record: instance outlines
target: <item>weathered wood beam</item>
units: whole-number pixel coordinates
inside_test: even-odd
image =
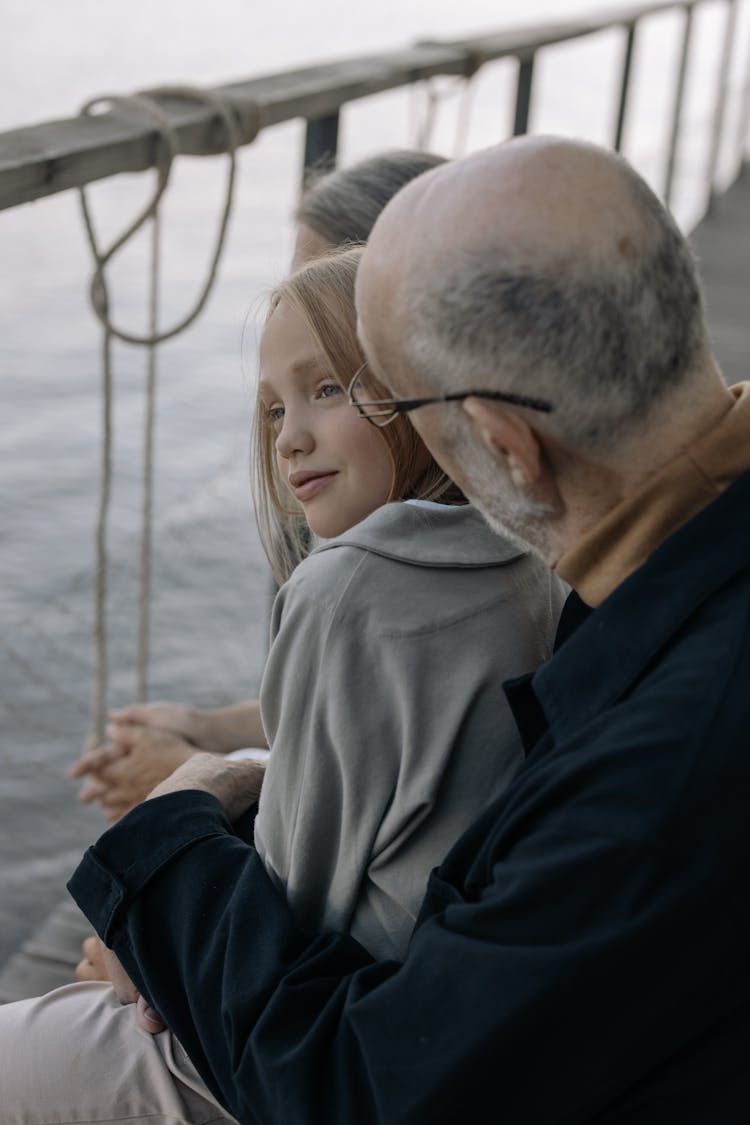
[[[158,131],[141,113],[119,110],[49,122],[0,134],[0,210],[122,172],[138,172],[153,166],[160,141]],[[250,143],[260,129],[298,117],[310,119],[328,116],[346,102],[440,74],[462,74],[467,70],[466,53],[447,47],[415,48],[380,56],[366,56],[214,87],[209,92],[224,101],[233,113],[239,127],[242,143]],[[225,151],[225,137],[221,120],[204,102],[147,90],[175,131],[182,154],[209,155]]]

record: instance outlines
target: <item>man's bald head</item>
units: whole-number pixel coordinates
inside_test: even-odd
[[[376,367],[400,392],[415,390],[501,389],[550,399],[557,405],[552,425],[562,439],[596,448],[649,411],[651,405],[698,367],[707,350],[701,298],[691,253],[675,224],[647,186],[620,157],[592,146],[553,138],[521,138],[435,170],[413,182],[388,205],[374,229],[360,268],[358,307],[363,340]]]

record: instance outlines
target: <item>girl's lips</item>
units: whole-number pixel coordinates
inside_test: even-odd
[[[302,502],[309,500],[326,487],[337,474],[336,470],[315,475],[299,474],[301,480],[296,484],[292,483],[293,478],[290,478],[290,483],[296,498]]]

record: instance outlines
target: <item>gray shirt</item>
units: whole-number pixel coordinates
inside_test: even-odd
[[[312,929],[348,930],[377,957],[403,957],[425,890],[428,874],[485,806],[505,788],[523,759],[519,737],[502,689],[503,680],[534,669],[549,655],[566,588],[538,557],[490,531],[474,508],[395,503],[384,506],[343,535],[318,547],[296,570],[277,596],[272,617],[272,642],[261,689],[262,720],[272,749],[255,828],[256,845],[270,873],[283,886],[299,923]]]

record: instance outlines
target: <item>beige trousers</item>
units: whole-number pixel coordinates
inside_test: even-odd
[[[167,1031],[152,1037],[136,1026],[134,1005],[120,1006],[109,985],[90,982],[63,987],[41,998],[0,1005],[0,1125],[88,1125],[117,1122],[123,1125],[237,1125],[208,1091],[178,1042]]]

